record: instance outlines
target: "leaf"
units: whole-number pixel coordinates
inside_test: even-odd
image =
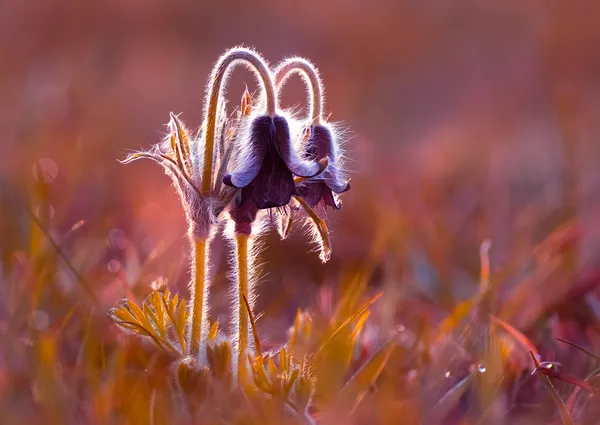
[[[142,304],[142,308],[146,320],[149,324],[152,329],[160,336],[164,336],[163,331],[162,333],[159,324],[159,320],[155,314],[149,306],[145,303]]]
[[[357,339],[359,335],[370,315],[370,311],[365,311],[359,318],[356,325],[353,330],[351,338],[353,342]]]
[[[258,335],[254,316],[252,313],[250,306],[247,299],[245,295],[242,294],[243,300],[249,317],[255,344],[255,348],[259,356],[262,358],[262,352],[260,344],[260,339]]]
[[[539,373],[541,369],[538,361],[533,352],[530,352],[535,365],[536,370],[541,379],[544,386],[548,392],[556,406],[559,412],[562,421],[564,425],[575,425],[566,406],[562,399],[560,397],[557,391],[548,377],[544,373]]]
[[[460,399],[466,392],[469,388],[473,379],[476,376],[477,372],[473,372],[461,380],[442,397],[433,407],[426,416],[426,418],[421,422],[426,425],[440,423],[445,419],[452,409],[456,406]]]
[[[145,315],[140,307],[132,301],[130,300],[126,300],[126,304],[129,309],[129,310],[139,323],[145,325],[146,320]]]
[[[341,324],[335,330],[321,345],[314,355],[314,357],[318,357],[318,356],[324,349],[344,328],[357,319],[361,317],[378,298],[384,293],[380,292],[364,305],[355,313],[349,317]]]
[[[353,398],[353,405],[350,414],[354,412],[370,388],[375,382],[383,370],[389,359],[396,345],[391,340],[385,344],[366,362],[360,368],[344,386],[337,395],[335,404],[343,403]]]
[[[289,344],[290,348],[293,348],[296,342],[299,330],[302,314],[301,310],[302,309],[298,308],[296,316],[294,323],[293,330],[290,337]]]
[[[538,370],[538,372],[546,376],[566,382],[575,385],[588,392],[594,395],[594,391],[590,384],[585,381],[568,374],[561,372],[559,372],[553,368],[541,367]]]
[[[490,319],[497,325],[498,325],[502,328],[520,344],[525,350],[530,352],[534,354],[536,358],[540,356],[535,346],[526,336],[511,325],[505,321],[495,316],[489,315]]]
[[[178,317],[177,321],[175,324],[176,330],[180,340],[184,341],[184,345],[186,345],[185,338],[185,333],[186,325],[189,314],[187,308],[186,301],[182,298],[179,304]],[[182,351],[184,348],[182,345]]]
[[[167,349],[171,350],[173,354],[179,354],[177,350],[167,341],[161,340],[158,336],[147,329],[138,323],[134,322],[116,322],[119,326],[128,327],[137,330],[141,334],[148,336],[154,341],[156,345],[163,349],[165,352],[170,353]]]
[[[115,308],[110,311],[111,316],[114,316],[113,319],[114,321],[116,317],[120,321],[132,321],[137,322],[137,320],[126,307],[120,307],[119,308]]]
[[[473,299],[469,299],[456,305],[456,306],[450,315],[441,322],[439,329],[438,334],[443,335],[447,333],[456,327],[462,320],[466,318],[473,307]]]
[[[286,399],[293,385],[297,379],[300,371],[299,369],[294,369],[287,380],[284,385],[284,395]]]
[[[37,227],[33,227],[36,231],[39,230],[46,238],[52,247],[64,262],[93,301],[96,305],[100,305],[98,299],[90,284],[84,278],[75,267],[59,245],[55,241],[43,224],[32,210],[26,201],[21,198],[19,194],[13,191],[12,195],[14,196],[23,207],[26,213]]]
[[[169,303],[168,298],[169,294],[167,290],[162,297],[162,301],[166,308],[165,309],[166,313],[168,316],[172,326],[178,338],[182,354],[186,352],[185,336],[179,332],[177,325],[177,321],[175,317],[175,310],[178,304]],[[176,294],[173,300],[177,301],[178,298]]]
[[[162,301],[161,293],[156,289],[148,298],[150,301],[153,312],[154,311],[159,322],[157,325],[162,334],[166,336],[167,324],[166,318],[167,318],[165,305]]]

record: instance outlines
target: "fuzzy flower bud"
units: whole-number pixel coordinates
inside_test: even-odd
[[[324,157],[329,157],[329,165],[320,175],[313,178],[299,182],[296,187],[296,191],[312,208],[321,203],[339,210],[342,204],[336,196],[350,189],[350,185],[343,176],[339,163],[338,150],[331,132],[327,126],[323,125],[314,125],[310,127],[310,136],[306,142],[304,148],[306,157],[310,159]]]

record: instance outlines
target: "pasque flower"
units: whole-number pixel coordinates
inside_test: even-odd
[[[209,80],[201,130],[197,137],[191,136],[177,117],[171,113],[170,132],[166,140],[147,151],[134,153],[123,162],[127,163],[140,158],[149,158],[160,164],[171,178],[179,194],[188,224],[191,248],[190,312],[185,317],[186,326],[180,326],[181,354],[190,356],[201,368],[208,364],[208,298],[210,286],[210,245],[222,219],[228,216],[234,224],[233,232],[226,232],[233,242],[232,257],[232,306],[235,312],[232,316],[232,345],[236,354],[232,362],[237,380],[244,384],[248,376],[247,354],[254,350],[250,334],[249,319],[253,314],[254,302],[255,244],[265,217],[289,217],[288,221],[281,220],[281,233],[286,236],[291,226],[291,211],[303,208],[314,225],[321,248],[321,259],[326,262],[330,254],[327,226],[311,207],[323,200],[324,204],[338,206],[333,194],[349,189],[340,171],[338,148],[328,127],[321,121],[322,89],[315,70],[313,77],[318,82],[313,88],[311,119],[308,125],[310,136],[300,144],[290,135],[290,126],[299,122],[288,120],[279,109],[276,87],[273,81],[273,74],[262,57],[253,50],[240,47],[225,52],[214,66]],[[227,116],[223,93],[231,68],[242,63],[255,74],[259,83],[260,96],[254,106],[247,90],[243,95],[240,113],[236,119]]]
[[[329,159],[328,165],[324,172],[307,179],[297,179],[296,192],[309,206],[314,207],[321,204],[340,210],[341,204],[337,195],[350,189],[350,185],[346,180],[342,172],[340,148],[332,130],[322,117],[324,100],[323,91],[323,86],[316,69],[310,62],[302,58],[294,57],[283,61],[276,69],[274,74],[276,86],[279,92],[286,80],[294,73],[299,73],[304,79],[309,89],[310,98],[308,119],[303,140],[301,146],[302,156],[308,160],[313,160],[324,157]]]
[[[305,155],[310,158],[325,156],[330,158],[329,164],[326,170],[320,175],[314,178],[301,181],[297,184],[296,189],[297,194],[303,198],[312,208],[321,203],[326,206],[330,206],[338,210],[342,207],[337,195],[350,190],[350,185],[345,179],[339,166],[339,154],[336,152],[337,148],[330,130],[327,126],[321,124],[308,127],[310,134],[304,146]]]
[[[327,157],[316,158],[312,161],[306,161],[300,158],[292,144],[289,127],[285,118],[281,116],[270,116],[266,115],[257,117],[252,121],[248,143],[248,148],[243,163],[231,172],[225,175],[223,182],[229,186],[242,189],[242,203],[251,197],[258,209],[265,209],[284,206],[288,204],[294,192],[294,176],[309,178],[316,176],[327,167]]]

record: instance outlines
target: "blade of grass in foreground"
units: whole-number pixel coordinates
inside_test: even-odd
[[[540,365],[535,355],[531,351],[530,353],[532,358],[534,362],[536,371],[540,377],[544,386],[548,392],[556,406],[559,412],[562,421],[564,425],[575,425],[566,406],[557,391],[548,377],[544,374],[540,372]]]
[[[571,346],[581,351],[596,360],[600,361],[600,356],[594,354],[580,346],[576,344],[560,338],[555,338],[555,339]]]
[[[354,321],[362,316],[377,299],[381,297],[382,293],[381,291],[369,301],[354,314],[349,317],[340,324],[335,330],[321,345],[314,355],[315,358],[319,356],[326,346],[347,326]]]
[[[496,316],[490,315],[490,319],[497,325],[499,326],[511,336],[526,350],[532,353],[536,358],[540,356],[534,344],[521,332],[505,321]]]
[[[97,306],[99,302],[96,295],[89,284],[73,265],[62,249],[59,244],[57,244],[39,219],[31,210],[28,204],[19,196],[13,192],[13,194],[17,200],[21,203],[27,215],[42,232],[56,252],[61,258],[80,283],[84,289],[92,299]]]
[[[477,372],[473,372],[461,380],[442,397],[433,407],[425,417],[425,418],[421,423],[424,425],[436,424],[441,423],[455,406],[456,406],[460,399],[466,392],[469,388]]]
[[[395,347],[394,343],[390,341],[383,345],[352,377],[340,391],[336,397],[337,402],[343,402],[348,400],[351,396],[355,395],[350,415],[354,412],[370,388],[375,382],[383,370],[389,359]]]

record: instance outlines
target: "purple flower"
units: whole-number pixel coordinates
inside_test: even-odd
[[[339,155],[330,130],[326,126],[320,125],[315,125],[310,127],[310,136],[305,145],[305,155],[310,159],[324,157],[329,157],[329,162],[328,167],[319,175],[311,179],[300,182],[296,186],[296,193],[305,200],[307,204],[313,207],[321,203],[339,210],[341,207],[341,203],[336,195],[350,190],[350,185],[346,180],[343,175],[339,165]]]
[[[327,165],[328,161],[326,157],[315,157],[313,161],[306,161],[300,158],[292,145],[289,128],[286,119],[280,116],[260,116],[252,121],[250,129],[250,136],[246,147],[247,151],[242,156],[234,170],[224,176],[223,183],[227,185],[241,190],[241,196],[237,201],[236,209],[241,208],[248,218],[255,217],[254,208],[258,210],[284,206],[288,204],[295,193],[294,176],[305,178],[312,178],[323,172]]]

